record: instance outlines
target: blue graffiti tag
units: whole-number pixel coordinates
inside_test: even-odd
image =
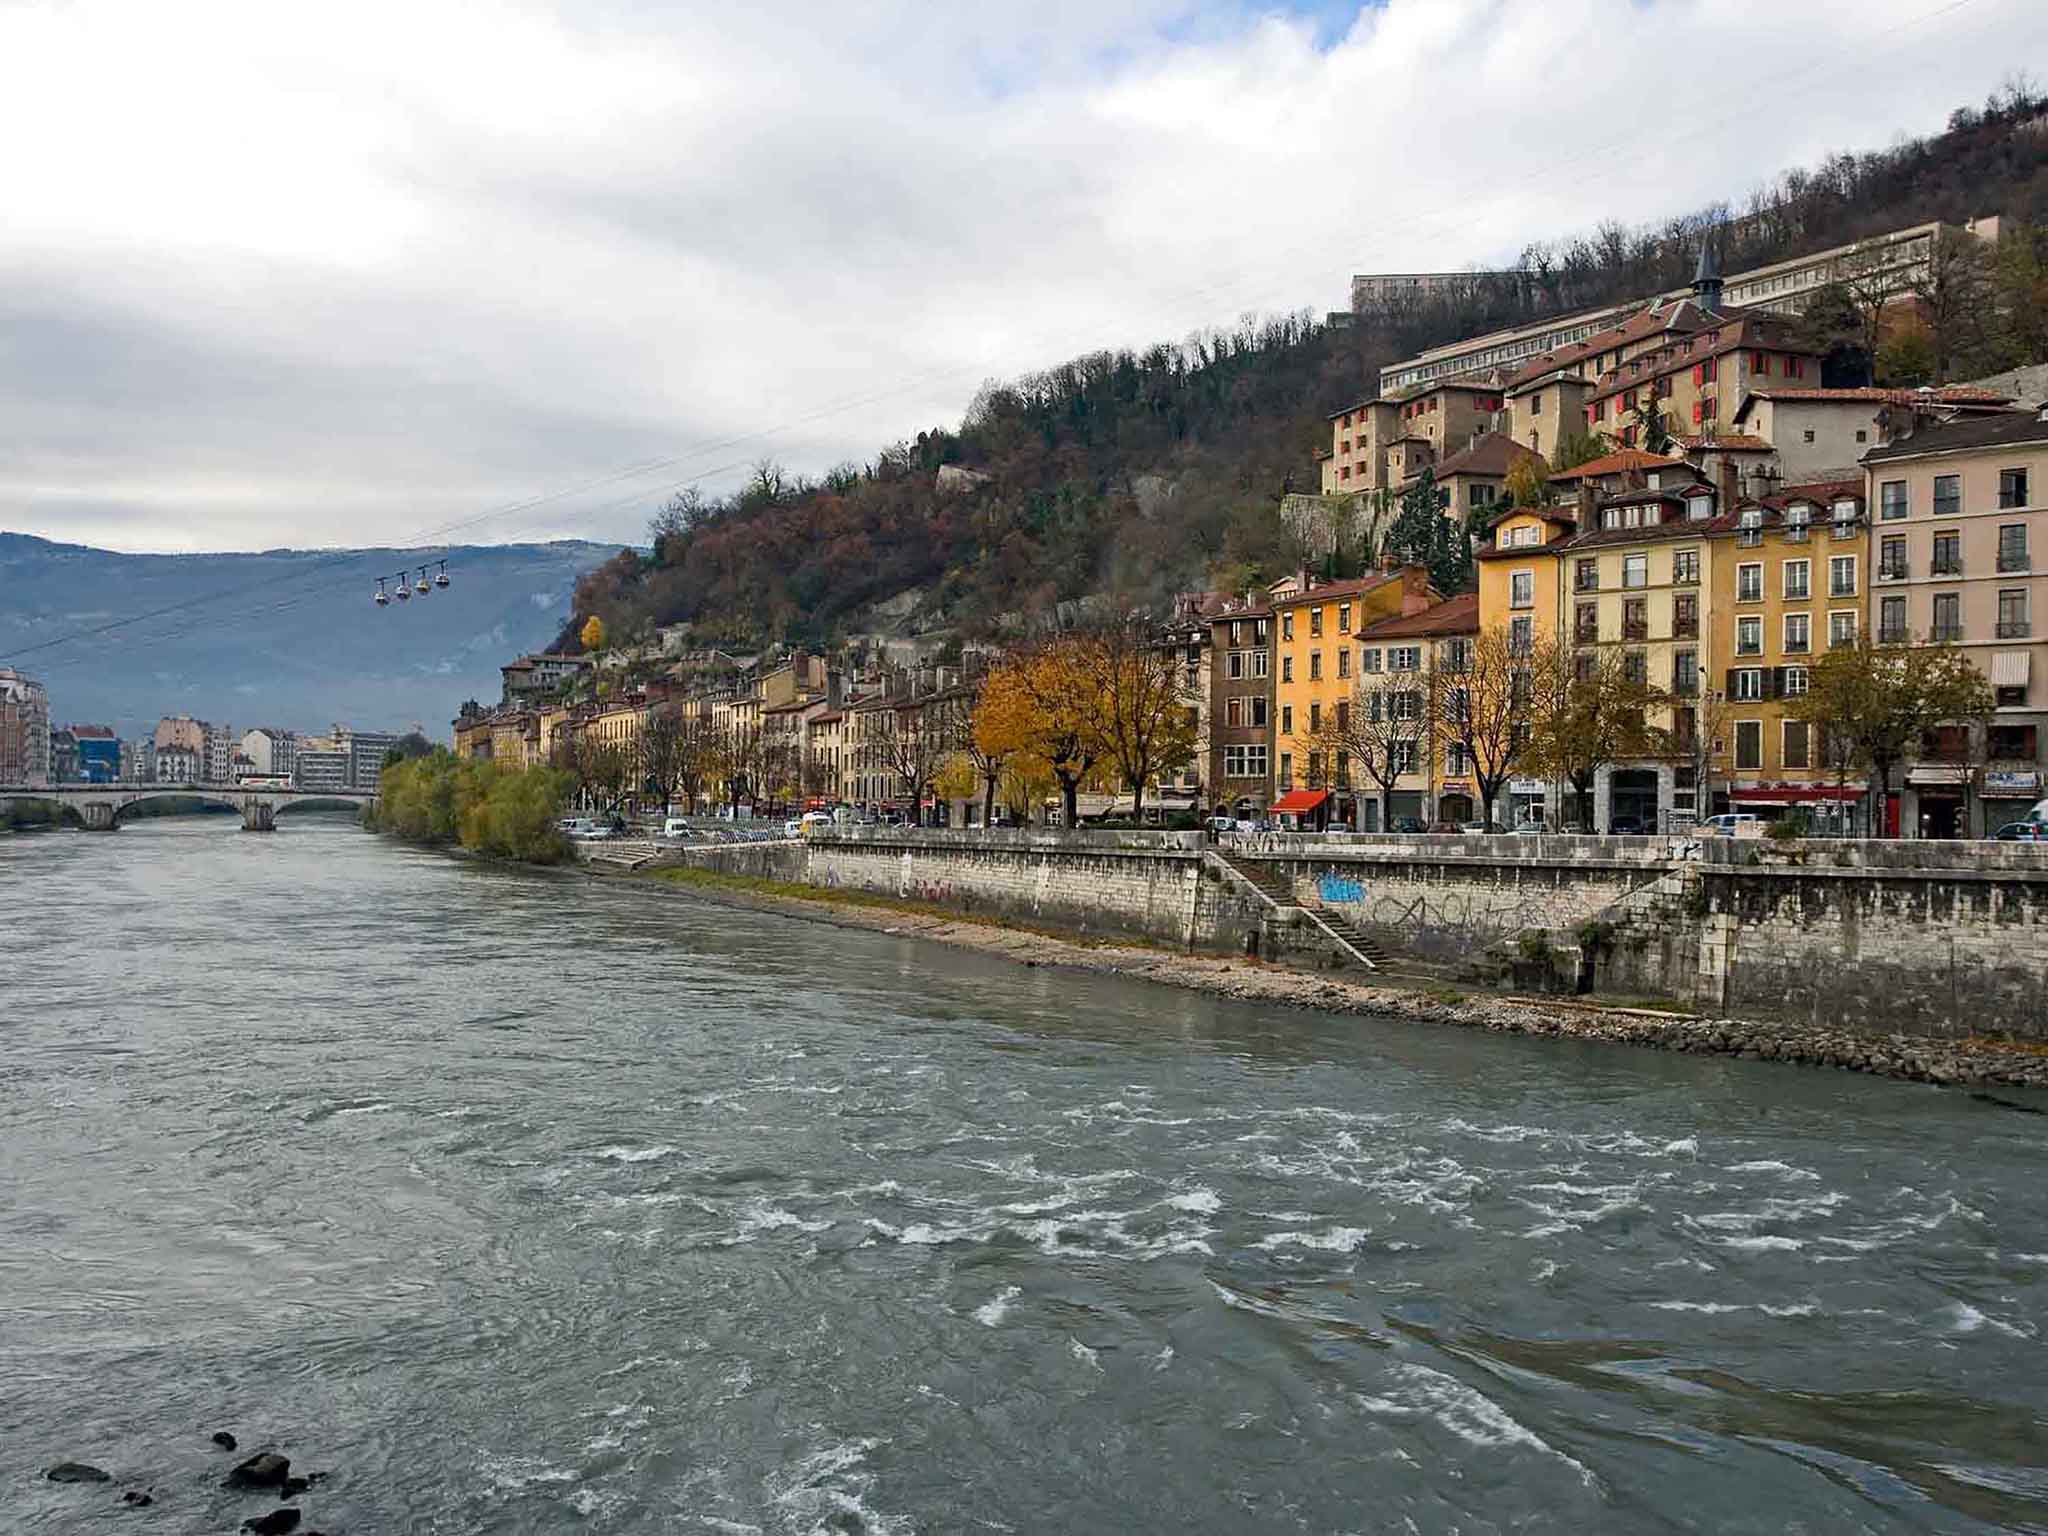
[[[1362,882],[1334,875],[1322,875],[1318,882],[1320,900],[1327,902],[1362,903],[1366,897]]]

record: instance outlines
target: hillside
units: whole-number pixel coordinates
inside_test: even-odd
[[[109,724],[126,735],[176,711],[236,724],[320,729],[337,720],[368,728],[422,723],[436,735],[464,696],[497,697],[499,664],[515,652],[544,645],[563,621],[575,579],[609,551],[582,541],[458,549],[449,559],[451,587],[380,612],[369,600],[373,574],[423,557],[392,549],[135,556],[0,531],[0,665],[16,665],[48,687],[53,721]],[[231,594],[113,634],[15,657],[16,651],[83,628],[223,593]]]
[[[1233,587],[1301,559],[1273,513],[1282,492],[1317,488],[1312,451],[1326,440],[1325,416],[1369,392],[1381,365],[1414,351],[1503,324],[1681,285],[1689,276],[1702,230],[1715,229],[1730,270],[1778,260],[1915,222],[2003,212],[2018,288],[2048,300],[2048,99],[2015,87],[1982,108],[1958,111],[1946,133],[1863,156],[1842,155],[1758,189],[1739,210],[1722,205],[1654,227],[1607,226],[1579,239],[1529,245],[1520,268],[1417,303],[1358,314],[1352,326],[1332,328],[1295,315],[1144,352],[1099,353],[979,394],[956,430],[934,430],[812,484],[764,464],[744,490],[719,502],[681,497],[654,521],[651,557],[625,551],[578,584],[576,614],[599,614],[614,637],[690,620],[705,638],[744,644],[770,638],[819,644],[866,622],[873,604],[895,599],[911,624],[983,632],[1055,600],[1106,589],[1150,599],[1197,583]],[[1992,352],[1975,360],[1981,372],[2034,358]],[[948,465],[987,477],[964,486]],[[2040,300],[2018,305],[2039,323]],[[2042,339],[2012,341],[2018,353]]]

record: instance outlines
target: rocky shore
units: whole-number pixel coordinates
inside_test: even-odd
[[[1235,999],[1445,1026],[1834,1068],[1949,1086],[2048,1088],[2048,1052],[1992,1041],[1870,1034],[1767,1021],[1742,1021],[1647,1009],[1378,983],[1343,975],[1145,946],[1083,941],[956,916],[922,904],[818,892],[763,881],[677,881],[705,899],[817,921],[916,937],[1038,965],[1140,979]],[[2014,1102],[2012,1108],[2048,1113],[2048,1107]]]

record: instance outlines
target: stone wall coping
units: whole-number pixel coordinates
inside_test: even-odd
[[[897,850],[1066,853],[1073,854],[1175,855],[1197,858],[1205,845],[1202,832],[1130,831],[1068,831],[1048,829],[1006,829],[858,828],[814,826],[805,832],[806,842],[835,848],[884,847]]]
[[[1719,878],[1763,877],[1768,878],[1830,879],[1872,881],[1894,880],[1898,881],[2035,885],[2048,884],[2048,865],[2035,869],[2004,868],[1980,869],[1928,867],[1870,867],[1771,863],[1754,866],[1711,864],[1698,866],[1702,875]]]

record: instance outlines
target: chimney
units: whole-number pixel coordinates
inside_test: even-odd
[[[1583,479],[1580,485],[1578,501],[1578,518],[1581,532],[1589,530],[1596,526],[1597,494],[1590,479]]]
[[[1724,513],[1733,510],[1739,498],[1739,485],[1734,455],[1724,455],[1720,468],[1720,505],[1718,510]]]

